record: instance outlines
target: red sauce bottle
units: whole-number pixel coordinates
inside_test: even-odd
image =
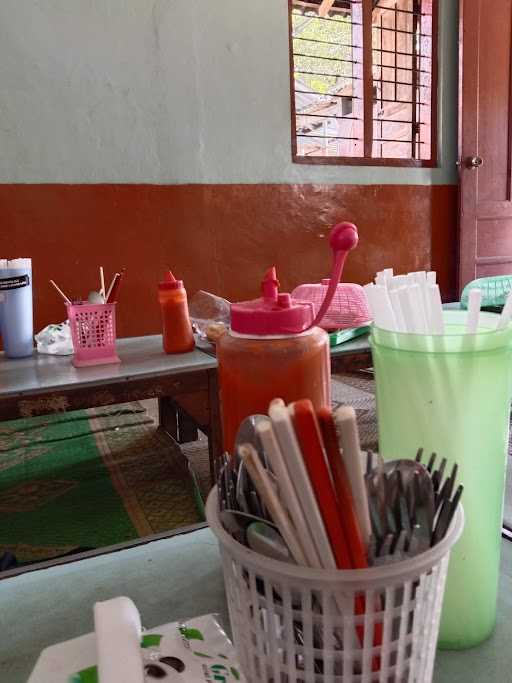
[[[158,284],[158,297],[161,309],[163,332],[163,347],[165,352],[169,354],[184,353],[194,350],[195,344],[189,316],[186,291],[182,280],[176,280],[170,270],[165,275],[164,280]]]
[[[358,244],[357,228],[351,223],[341,223],[332,229],[330,243],[334,256],[330,282],[323,303],[315,317],[312,303],[295,300],[287,293],[280,293],[275,268],[268,269],[262,284],[262,295],[259,299],[231,304],[231,330],[220,338],[217,347],[224,449],[232,454],[238,427],[243,419],[252,414],[267,413],[270,401],[278,396],[288,403],[305,398],[310,399],[316,409],[330,405],[330,356],[328,334],[316,324],[324,317],[338,284],[347,253]]]

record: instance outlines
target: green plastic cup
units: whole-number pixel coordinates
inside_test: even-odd
[[[449,469],[456,462],[459,467],[458,482],[464,484],[463,503],[465,514],[465,529],[451,555],[438,646],[447,649],[465,649],[479,644],[491,634],[495,625],[505,478],[509,428],[512,366],[512,324],[502,330],[495,330],[498,315],[482,312],[477,334],[465,334],[466,311],[444,311],[446,335],[423,335],[392,332],[372,327],[371,341],[375,379],[380,451],[385,459],[414,457],[419,447],[423,447],[427,455],[436,451],[439,459],[446,456]]]

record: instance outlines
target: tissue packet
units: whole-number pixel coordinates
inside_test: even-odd
[[[217,615],[210,614],[189,620],[185,623],[176,622],[142,632],[141,653],[144,663],[146,683],[215,683],[246,683],[240,671],[233,646],[219,623]],[[93,633],[44,649],[28,682],[29,683],[100,683],[96,665],[96,651],[95,634]]]

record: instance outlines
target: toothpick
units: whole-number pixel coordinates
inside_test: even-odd
[[[105,295],[105,301],[108,301],[110,295],[113,287],[116,281],[116,278],[120,276],[120,274],[116,272],[112,279],[107,291]]]
[[[105,288],[104,271],[102,266],[100,266],[100,282],[101,284],[100,293],[103,297],[103,298],[105,302]]]
[[[61,296],[66,303],[71,304],[72,302],[57,285],[53,280],[49,280],[52,285],[57,291]]]

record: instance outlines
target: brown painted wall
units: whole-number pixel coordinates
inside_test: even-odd
[[[98,265],[103,265],[108,275],[125,266],[127,271],[118,311],[118,335],[129,336],[160,331],[159,312],[156,300],[156,282],[167,265],[185,281],[189,295],[202,288],[234,300],[258,295],[259,282],[266,267],[275,263],[284,291],[304,282],[314,282],[328,274],[330,261],[327,239],[329,226],[341,220],[351,220],[359,227],[360,245],[348,260],[343,280],[366,283],[383,267],[393,266],[397,272],[433,267],[438,269],[445,299],[453,297],[455,285],[455,255],[457,212],[457,190],[456,186],[343,185],[0,185],[0,256],[31,256],[34,261],[35,329],[64,318],[63,303],[47,282],[52,277],[71,297],[86,296],[89,290],[98,287]]]

